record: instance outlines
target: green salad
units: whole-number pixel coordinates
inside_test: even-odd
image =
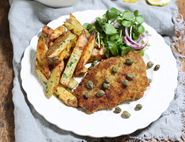
[[[129,10],[121,11],[115,8],[111,8],[111,9],[106,11],[106,12],[103,16],[99,17],[96,18],[95,22],[91,23],[85,23],[84,26],[90,33],[95,33],[96,35],[96,41],[98,46],[101,47],[105,48],[105,56],[107,57],[124,55],[128,53],[129,51],[133,50],[137,50],[143,54],[144,54],[143,49],[147,44],[147,33],[143,25],[144,19],[139,13],[138,10],[133,11],[133,12]]]

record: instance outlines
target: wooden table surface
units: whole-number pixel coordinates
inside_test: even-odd
[[[13,53],[12,50],[12,46],[10,38],[9,31],[8,18],[7,20],[9,7],[8,0],[0,0],[0,93],[0,142],[13,142],[14,140],[14,122],[13,109],[14,111],[12,100],[12,92],[11,94],[12,86],[13,75],[12,62]],[[184,17],[185,19],[185,0],[178,0],[177,2],[180,12]]]

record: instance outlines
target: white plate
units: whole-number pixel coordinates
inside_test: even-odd
[[[151,27],[144,23],[145,28],[149,31],[150,36],[149,41],[150,46],[145,52],[149,57],[155,64],[160,64],[160,69],[155,72],[150,69],[149,71],[149,75],[152,76],[152,82],[150,86],[145,92],[144,97],[137,101],[132,102],[128,104],[124,104],[120,105],[121,108],[130,112],[132,116],[128,119],[122,119],[119,114],[115,114],[111,111],[99,111],[93,114],[88,115],[81,111],[75,108],[68,107],[61,103],[57,98],[53,97],[47,99],[44,95],[43,88],[37,78],[34,71],[35,54],[38,37],[38,35],[34,36],[31,41],[29,46],[26,48],[22,62],[21,76],[22,82],[22,86],[26,93],[29,101],[34,107],[38,113],[43,116],[46,120],[62,129],[74,132],[74,133],[85,136],[100,137],[114,137],[122,135],[129,134],[139,129],[143,128],[147,126],[154,121],[158,119],[163,112],[167,109],[171,101],[173,100],[176,86],[177,86],[177,76],[178,74],[176,66],[176,61],[172,54],[170,47],[166,44],[161,36]],[[102,15],[106,11],[98,11],[100,10],[92,11],[87,11],[73,13],[81,23],[90,22],[94,20],[98,16]],[[55,28],[62,24],[68,16],[63,16],[47,24],[51,27]],[[143,106],[142,110],[135,112],[134,108],[137,103],[141,103]]]

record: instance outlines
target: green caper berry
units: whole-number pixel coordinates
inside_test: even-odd
[[[122,118],[127,119],[132,115],[127,111],[123,111],[123,113],[121,115]]]
[[[147,69],[148,69],[152,68],[154,64],[150,61],[147,63]]]
[[[136,111],[138,111],[142,109],[142,105],[141,104],[137,104],[134,109]]]
[[[127,79],[126,79],[122,81],[123,86],[126,87],[127,87],[129,83]]]
[[[135,76],[133,75],[135,74],[129,73],[127,74],[126,75],[126,79],[129,81],[133,80]]]
[[[84,98],[87,99],[89,98],[89,93],[87,92],[86,91],[83,95]]]
[[[96,60],[97,61],[93,61],[91,65],[93,67],[99,62]]]
[[[108,89],[110,86],[110,84],[108,83],[103,83],[102,86],[103,89]]]
[[[86,87],[88,88],[86,89],[91,89],[89,90],[93,89],[94,85],[92,81],[90,79],[87,83]]]
[[[129,66],[133,64],[133,60],[131,59],[126,59],[124,63],[125,64]]]
[[[97,97],[101,97],[105,95],[105,92],[103,90],[99,90],[96,94]]]
[[[159,70],[160,66],[158,63],[154,68],[154,72],[155,71]]]
[[[120,107],[116,107],[113,112],[116,114],[120,113],[121,112],[121,108]]]
[[[113,75],[114,74],[118,72],[118,69],[115,67],[113,67],[111,71],[112,71]]]

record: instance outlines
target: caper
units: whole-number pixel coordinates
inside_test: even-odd
[[[91,66],[93,67],[99,62],[96,60],[92,62]]]
[[[154,68],[154,72],[155,71],[159,70],[160,66],[158,63]]]
[[[109,88],[110,86],[110,84],[108,83],[104,83],[103,82],[102,87],[104,90]]]
[[[128,58],[128,59],[125,60],[124,64],[128,65],[129,66],[133,64],[133,60]]]
[[[154,62],[149,61],[147,64],[147,69],[148,69],[152,68],[154,64],[152,63]]]
[[[132,115],[127,111],[123,111],[123,113],[121,115],[122,118],[127,119]]]
[[[89,90],[93,89],[94,85],[92,81],[90,80],[89,80],[86,85],[87,89],[91,89]]]
[[[135,78],[134,74],[131,73],[127,73],[129,74],[126,74],[126,79],[129,81],[133,80]]]
[[[87,92],[86,91],[83,95],[84,98],[87,99],[89,98],[89,93]]]
[[[129,83],[127,79],[126,79],[122,81],[123,86],[126,87],[127,87]]]
[[[118,69],[116,67],[112,67],[111,73],[112,72],[114,74],[118,72]]]
[[[116,107],[113,112],[117,114],[121,112],[121,108],[120,107]]]
[[[134,109],[136,111],[138,111],[142,109],[142,105],[141,104],[137,104]]]
[[[103,90],[99,90],[96,94],[97,97],[101,97],[105,95],[105,92]]]

